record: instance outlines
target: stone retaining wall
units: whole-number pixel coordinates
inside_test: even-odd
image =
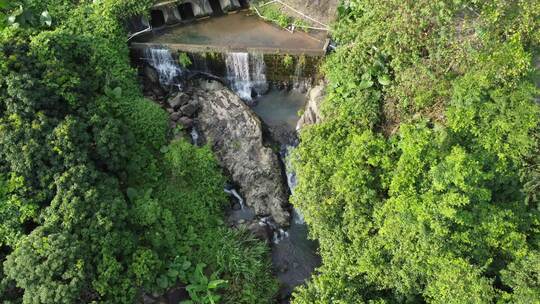
[[[290,83],[302,80],[308,79],[315,82],[321,78],[319,71],[323,58],[322,56],[296,55],[277,54],[264,54],[264,59],[266,67],[266,79],[271,82]],[[192,53],[187,53],[193,63],[190,69],[199,68],[206,63],[208,73],[221,78],[225,78],[226,74],[225,53],[219,52],[194,52]],[[139,67],[143,67],[145,63],[143,49],[131,49],[132,62]],[[176,59],[182,51],[173,51],[172,57]],[[301,74],[297,76],[297,68],[300,66]]]

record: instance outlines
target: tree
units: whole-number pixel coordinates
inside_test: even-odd
[[[530,1],[513,2],[503,1],[480,2],[474,1],[366,1],[349,1],[341,7],[334,34],[340,45],[327,61],[324,69],[329,81],[328,96],[323,105],[323,122],[301,132],[301,143],[293,157],[299,183],[293,196],[293,204],[302,211],[311,229],[311,236],[319,241],[323,265],[307,286],[296,293],[293,303],[359,302],[416,303],[479,303],[504,302],[531,303],[538,300],[535,290],[537,273],[531,265],[526,272],[517,269],[533,263],[539,248],[539,212],[534,194],[536,159],[539,143],[536,133],[540,124],[539,108],[533,98],[538,92],[531,80],[531,49],[540,42],[537,38],[539,9]]]

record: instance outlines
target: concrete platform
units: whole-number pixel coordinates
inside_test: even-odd
[[[327,42],[327,32],[323,31],[310,34],[298,31],[294,33],[289,32],[262,20],[246,10],[219,17],[213,17],[197,21],[191,24],[177,25],[157,30],[135,38],[131,44],[131,48],[146,48],[154,46],[165,46],[174,51],[197,52],[254,52],[266,54],[284,54],[320,56],[325,54],[325,49]]]

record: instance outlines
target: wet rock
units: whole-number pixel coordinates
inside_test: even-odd
[[[283,124],[279,125],[270,126],[269,131],[271,135],[271,137],[282,145],[295,146],[298,140],[297,132],[290,129],[292,128],[287,124]]]
[[[233,210],[237,211],[241,209],[241,205],[239,203],[235,203],[232,208]]]
[[[201,80],[200,82],[200,86],[203,90],[210,91],[215,91],[221,89],[223,89],[223,85],[219,82],[214,80]]]
[[[170,120],[173,121],[178,122],[181,117],[182,117],[180,113],[176,112],[172,113],[170,116]]]
[[[176,286],[168,291],[167,294],[167,302],[165,303],[180,303],[185,300],[187,300],[190,298],[188,293],[186,290],[185,286]]]
[[[143,294],[142,301],[143,299],[143,304],[152,304],[156,303],[156,300],[153,298],[145,294],[144,296]]]
[[[154,99],[159,100],[163,99],[166,94],[166,93],[161,86],[160,87],[159,83],[155,84],[156,85],[149,84],[153,86],[150,89],[150,90],[155,97],[154,98]]]
[[[183,116],[179,118],[178,123],[184,127],[186,129],[193,127],[194,123],[193,119],[192,119],[188,117]]]
[[[298,121],[296,129],[298,130],[308,125],[312,125],[317,123],[321,121],[321,114],[320,110],[321,104],[325,97],[325,87],[324,83],[314,87],[310,90],[309,95],[309,99],[303,114]]]
[[[234,182],[240,186],[240,194],[245,199],[246,205],[252,207],[257,215],[262,216],[271,215],[280,226],[289,226],[289,213],[285,208],[288,202],[280,165],[277,155],[271,149],[263,144],[262,126],[260,120],[243,101],[226,87],[215,91],[209,92],[199,89],[201,109],[197,118],[201,133],[207,140],[215,152],[220,163],[230,174]]]
[[[179,92],[168,100],[168,103],[171,108],[176,109],[188,103],[189,99],[189,98],[186,94]]]
[[[248,230],[257,238],[268,243],[270,243],[270,241],[272,237],[272,232],[270,228],[266,225],[261,225],[257,222],[253,222],[248,226]]]
[[[152,67],[148,65],[145,65],[143,69],[143,73],[148,82],[155,84],[159,84],[159,75],[157,71]]]
[[[187,104],[180,107],[180,111],[186,116],[191,117],[196,113],[199,108],[198,103],[195,102],[191,102]]]

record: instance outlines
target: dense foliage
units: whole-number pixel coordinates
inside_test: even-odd
[[[293,198],[294,204],[302,210],[311,229],[311,236],[319,240],[323,265],[308,285],[296,292],[294,303],[538,303],[540,299],[540,255],[539,146],[540,110],[534,98],[539,93],[534,83],[533,55],[540,45],[540,4],[534,0],[510,1],[505,0],[399,1],[352,0],[343,2],[333,34],[340,45],[327,61],[324,71],[329,80],[328,97],[323,106],[324,122],[302,131],[301,144],[294,156],[299,182]]]
[[[223,192],[224,179],[209,148],[197,148],[180,139],[169,144],[168,116],[160,107],[142,97],[135,71],[130,66],[123,21],[127,17],[146,11],[151,1],[122,0],[82,1],[52,0],[29,0],[25,1],[0,1],[0,145],[0,299],[2,303],[134,303],[144,293],[160,293],[177,284],[187,285],[194,303],[205,303],[198,293],[206,287],[225,303],[269,302],[277,287],[269,273],[266,247],[245,233],[227,230],[221,218],[226,197]]]

